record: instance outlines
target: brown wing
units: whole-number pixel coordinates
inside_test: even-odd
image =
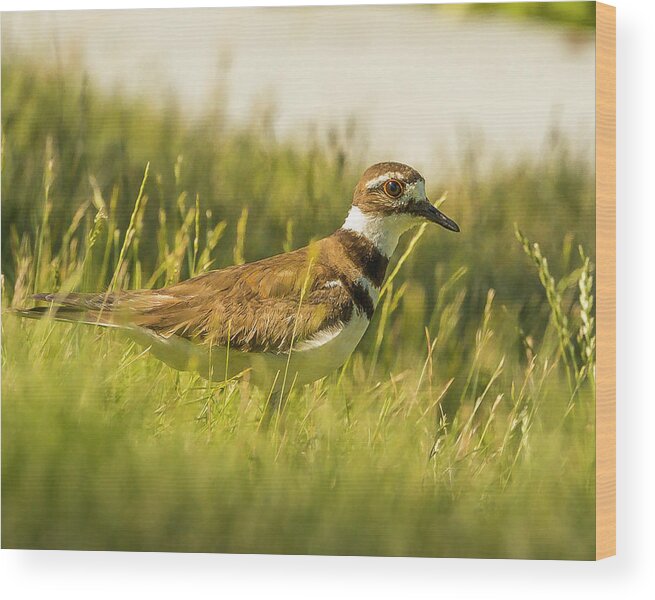
[[[66,319],[65,311],[84,311],[84,317],[67,319],[118,325],[135,325],[149,329],[163,336],[179,336],[213,345],[226,346],[242,351],[285,352],[291,347],[325,329],[350,319],[354,305],[348,286],[339,281],[333,268],[321,260],[320,247],[305,248],[252,263],[209,272],[169,287],[153,290],[119,292],[112,294],[71,294],[65,297],[41,295],[36,298],[63,306],[56,315]]]

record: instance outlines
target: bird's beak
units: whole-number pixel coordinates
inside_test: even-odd
[[[444,214],[427,200],[421,200],[415,204],[412,210],[412,213],[418,216],[422,217],[431,222],[436,223],[449,230],[455,232],[459,232],[460,230],[459,226],[451,219]]]

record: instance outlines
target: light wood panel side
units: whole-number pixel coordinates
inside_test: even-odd
[[[596,558],[601,559],[616,554],[616,217],[616,11],[614,7],[596,2],[596,219],[597,293],[596,308],[597,330],[596,430]]]

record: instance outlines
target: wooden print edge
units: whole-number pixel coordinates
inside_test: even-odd
[[[615,7],[596,2],[596,160],[596,239],[597,265],[596,278],[597,360],[596,397],[596,559],[602,559],[616,554],[616,11]]]

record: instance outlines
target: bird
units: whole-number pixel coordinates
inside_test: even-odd
[[[31,318],[51,317],[58,321],[73,322],[121,330],[161,361],[180,371],[192,371],[209,380],[222,380],[242,375],[278,394],[293,382],[298,385],[317,381],[342,366],[358,345],[373,317],[391,258],[401,235],[409,229],[424,222],[435,223],[453,232],[460,232],[459,226],[430,202],[426,195],[425,180],[415,168],[397,162],[381,162],[366,169],[355,187],[351,206],[343,225],[333,233],[302,248],[252,262],[207,272],[163,288],[85,293],[40,293],[33,296],[38,306],[16,310],[20,316]]]

